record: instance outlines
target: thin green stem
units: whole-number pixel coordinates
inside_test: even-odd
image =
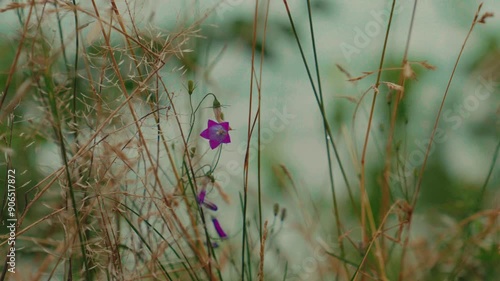
[[[245,271],[245,267],[242,267],[241,277],[242,279],[240,280],[244,281],[244,277],[246,273],[246,275],[248,280],[252,280],[251,277],[251,273],[250,266],[247,266],[246,270]],[[250,260],[250,250],[249,239],[246,239],[245,242],[242,247],[243,254],[246,252],[244,251],[246,248],[247,256],[247,260]],[[241,195],[241,192],[239,195],[240,203],[241,207],[242,205],[242,210],[243,216],[245,211],[244,206],[245,206],[244,199]],[[243,232],[246,232],[247,230],[246,226],[247,226],[246,220],[243,224]]]
[[[73,123],[72,125],[75,143],[78,145],[78,121],[76,112],[77,102],[78,75],[79,49],[79,23],[78,19],[77,8],[73,9],[75,25],[75,54],[74,59],[73,82],[73,90],[72,109]],[[76,2],[77,1],[73,0],[73,4],[76,8]],[[63,51],[65,48],[63,45]]]
[[[255,0],[255,5],[253,23],[252,43],[251,64],[250,78],[249,101],[248,121],[247,140],[247,145],[245,154],[244,167],[244,176],[243,189],[244,193],[243,204],[243,226],[242,241],[242,245],[245,245],[247,241],[247,233],[246,228],[247,214],[248,192],[249,166],[250,146],[252,134],[251,125],[252,114],[253,92],[254,83],[255,63],[255,55],[257,35],[258,17],[259,4],[259,0]],[[241,281],[244,281],[245,265],[245,246],[242,247],[241,264],[242,269],[241,276]],[[248,271],[251,272],[251,266],[248,266]],[[250,263],[250,260],[247,261]]]
[[[257,174],[258,196],[258,205],[259,227],[259,238],[262,244],[263,219],[262,218],[262,193],[261,170],[261,117],[262,83],[262,74],[265,54],[265,50],[267,34],[267,25],[268,21],[270,0],[267,0],[266,12],[265,16],[263,37],[260,56],[259,82],[258,85],[258,127],[257,138],[258,142],[257,157]]]
[[[306,59],[304,53],[302,46],[299,39],[291,13],[286,0],[284,2],[293,33],[299,48],[300,53],[310,81],[311,86],[323,120],[322,121],[326,124],[325,129],[329,138],[329,141],[334,150],[335,156],[339,164],[340,169],[345,183],[348,189],[351,189],[345,170],[340,160],[340,156],[339,156],[337,148],[333,138],[333,134],[331,128],[327,119],[326,113],[322,107],[320,106],[321,102],[315,86],[313,78]]]
[[[329,143],[329,139],[326,127],[328,126],[327,123],[323,122],[324,136],[325,144],[327,153],[327,157],[329,170],[329,177],[330,187],[332,195],[332,201],[334,209],[334,213],[337,229],[337,236],[341,238],[342,232],[342,224],[340,219],[340,215],[338,206],[334,180],[333,173],[333,166],[331,157],[331,153]],[[320,101],[319,106],[322,112],[325,112],[325,107],[322,88],[320,72],[319,67],[319,63],[317,53],[315,36],[313,24],[311,4],[310,5],[310,0],[307,0],[307,6],[309,23],[314,60],[316,74],[316,78],[319,92],[319,99]],[[345,256],[345,251],[343,242],[340,238],[339,243],[342,258]],[[349,187],[348,191],[352,201],[354,203],[351,191]],[[348,275],[349,273],[348,266],[344,264],[345,269]]]
[[[50,65],[45,72],[43,78],[45,83],[48,100],[53,119],[53,128],[55,136],[60,145],[60,151],[65,169],[66,178],[69,191],[72,208],[75,219],[75,224],[76,224],[85,271],[85,280],[92,280],[92,274],[90,268],[90,261],[87,256],[85,247],[86,241],[80,222],[79,213],[77,207],[77,202],[73,185],[73,181],[71,176],[69,163],[67,155],[67,151],[61,125],[61,119],[59,114],[57,100],[55,94],[55,89],[52,78]],[[46,44],[42,44],[42,47],[44,54],[49,54]],[[37,29],[39,30],[41,36],[44,37],[41,27],[41,23],[39,20]],[[43,15],[45,9],[45,5],[43,6],[42,15]]]
[[[214,160],[211,166],[210,165],[210,169],[209,173],[212,174],[215,170],[218,165],[221,155],[222,149],[222,145],[218,147],[220,148],[218,149],[216,158],[214,158]]]
[[[198,104],[196,108],[193,110],[191,98],[190,96],[190,105],[192,113],[191,112],[190,121],[190,129],[188,133],[188,135],[186,139],[186,143],[189,143],[189,140],[191,135],[194,128],[194,125],[196,118],[195,114],[199,109],[204,100],[209,96],[213,96],[215,100],[216,99],[217,99],[215,95],[213,93],[209,93],[205,95]]]
[[[195,200],[200,217],[201,218],[206,240],[207,250],[208,252],[214,259],[217,263],[217,258],[208,232],[205,215],[202,207],[198,201],[199,200]],[[195,185],[189,173],[186,173],[190,187],[194,197],[195,198],[197,197],[197,193],[195,189]],[[184,168],[185,166],[186,171],[190,171],[186,161],[184,159],[183,164]],[[209,263],[208,269],[211,276],[212,266],[210,260]],[[220,270],[218,266],[216,266],[216,270],[217,270],[219,276],[221,276],[221,274]],[[193,171],[193,177],[195,176]]]

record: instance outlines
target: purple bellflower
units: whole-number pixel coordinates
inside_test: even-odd
[[[205,200],[206,194],[206,190],[204,187],[198,195],[197,200],[199,204],[204,206],[209,209],[213,211],[217,211],[218,209],[217,205],[211,202]]]
[[[212,120],[208,120],[207,130],[206,128],[200,135],[202,137],[209,140],[209,142],[211,149],[215,149],[221,144],[226,143],[230,143],[231,141],[229,134],[230,127],[228,122],[224,122],[218,123]]]
[[[218,220],[214,217],[212,217],[212,221],[214,225],[214,227],[218,234],[221,239],[223,239],[227,238],[227,235],[222,228]]]

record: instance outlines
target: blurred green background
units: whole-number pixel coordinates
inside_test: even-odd
[[[271,1],[264,56],[262,90],[262,139],[263,206],[266,219],[272,220],[274,202],[287,209],[287,218],[275,241],[287,255],[290,268],[297,272],[309,270],[304,261],[311,253],[310,241],[325,241],[335,250],[330,187],[321,118],[282,1]],[[494,12],[495,16],[476,26],[467,44],[453,79],[438,126],[442,133],[428,160],[412,229],[414,237],[438,243],[442,233],[478,211],[499,208],[500,166],[492,164],[500,138],[500,38],[499,1],[484,1],[482,12]],[[166,85],[183,100],[189,78],[197,83],[197,99],[212,91],[224,106],[225,119],[231,123],[232,144],[225,146],[215,176],[234,203],[224,206],[221,215],[230,234],[241,231],[239,196],[243,187],[242,169],[246,144],[251,62],[254,1],[223,1],[217,6],[218,1],[131,1],[137,26],[145,30],[152,26],[166,32],[176,32],[205,17],[184,47],[186,52],[170,60],[162,71]],[[328,117],[355,195],[356,206],[352,206],[336,163],[334,173],[342,217],[354,242],[361,240],[356,211],[359,207],[359,160],[365,135],[372,94],[363,95],[375,82],[375,74],[353,83],[336,65],[343,67],[353,78],[378,69],[391,1],[312,1],[319,61]],[[391,185],[392,202],[411,199],[413,188],[444,92],[460,50],[480,1],[419,1],[408,54],[409,62],[426,62],[437,69],[430,70],[416,63],[411,65],[416,77],[405,84],[405,97],[400,106],[394,143],[398,144],[398,159],[407,175],[395,177]],[[21,211],[30,195],[25,192],[61,165],[57,144],[32,128],[32,121],[44,117],[35,97],[27,97],[16,111],[18,125],[12,134],[12,154],[7,146],[8,126],[5,118],[0,121],[1,149],[4,155],[11,155],[13,165],[18,171],[18,207]],[[373,209],[378,211],[385,146],[390,117],[389,91],[382,85],[373,120],[367,157],[367,188]],[[413,1],[398,1],[390,35],[384,69],[399,68],[405,48],[413,5]],[[4,89],[8,72],[14,58],[21,31],[17,13],[6,10],[0,18],[0,89]],[[477,252],[477,264],[465,265],[461,280],[474,280],[478,276],[491,276],[498,259],[498,232]],[[305,1],[288,1],[308,60],[312,66],[313,58]],[[92,49],[93,43],[101,39],[93,33],[96,23],[82,15],[82,44]],[[251,180],[250,217],[253,224],[256,214],[256,158],[250,161]],[[397,83],[400,69],[383,71],[382,80]],[[10,90],[11,95],[23,84],[23,68],[19,68]],[[74,27],[72,14],[65,12],[61,21],[69,34]],[[55,42],[58,35],[55,27],[47,20],[46,36]],[[25,218],[28,225],[49,211],[40,206],[32,217]],[[282,166],[292,175],[297,189],[291,187]],[[203,118],[213,118],[208,104],[202,111]],[[436,279],[449,269],[434,268]],[[0,164],[0,174],[6,174],[5,157]],[[109,12],[109,4],[102,1],[103,13]],[[265,44],[259,36],[257,50]],[[124,42],[117,36],[114,40],[118,46]],[[482,190],[489,173],[490,177],[483,195]],[[74,50],[74,42],[70,41],[67,50]],[[181,145],[180,139],[173,138],[173,143]],[[255,153],[257,144],[253,142],[251,151]],[[264,24],[264,17],[258,19],[259,26]],[[39,227],[44,234],[52,231]],[[80,91],[86,90],[82,79]],[[484,226],[478,223],[476,233]],[[29,255],[30,249],[23,249],[24,254]],[[90,3],[79,3],[83,8]],[[7,233],[2,226],[0,234]]]

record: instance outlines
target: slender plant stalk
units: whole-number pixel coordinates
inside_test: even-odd
[[[367,232],[368,228],[365,222],[365,216],[368,217],[372,233],[376,229],[372,211],[370,204],[368,195],[366,191],[365,181],[366,181],[365,171],[366,163],[366,156],[370,132],[377,98],[379,90],[380,80],[382,71],[378,71],[376,81],[373,87],[374,91],[367,128],[362,152],[361,161],[360,189],[361,191],[361,209],[363,243],[367,244],[369,238]],[[379,70],[383,69],[383,64],[384,64],[390,30],[394,13],[394,8],[397,0],[393,0],[385,37],[381,56],[379,66]],[[377,254],[376,255],[379,267],[381,277],[383,280],[387,280],[383,258],[383,250],[378,241],[377,237],[373,236],[372,237],[375,241],[376,250]]]
[[[402,87],[402,91],[396,91],[396,95],[392,96],[391,98],[394,103],[392,109],[390,124],[386,146],[386,152],[384,164],[382,190],[382,200],[379,213],[381,217],[385,215],[389,209],[390,195],[390,175],[392,159],[392,155],[393,141],[399,105],[404,95],[404,91],[406,78],[404,69],[409,60],[407,60],[410,44],[415,18],[418,0],[415,0],[413,8],[404,53],[401,65],[402,70],[400,74],[398,84]],[[381,238],[381,245],[382,249],[385,249],[385,240],[383,235]],[[384,251],[384,260],[386,257]]]
[[[132,104],[130,100],[133,94],[133,92],[130,96],[127,92],[123,78],[119,74],[119,69],[118,64],[114,56],[112,55],[110,56],[113,68],[118,75],[117,75],[122,92],[126,98],[126,102],[121,105],[128,104],[130,112],[133,117],[134,123],[137,127],[137,131],[139,136],[140,141],[145,144],[146,142],[139,123],[134,109]],[[110,40],[108,34],[104,31],[103,26],[104,21],[102,21],[98,10],[94,0],[92,2],[96,16],[99,21],[98,22],[101,27],[102,33],[105,40],[106,45],[111,49]],[[193,251],[203,260],[204,260],[207,255],[202,248],[196,247],[190,243],[189,243]],[[144,145],[145,153],[147,157],[149,162],[154,166],[154,161],[149,150],[147,145]],[[212,279],[214,278],[211,271],[211,263],[205,263],[207,264],[203,267],[208,276]],[[158,69],[145,78],[141,84],[146,83],[152,75],[155,75]],[[192,212],[188,211],[188,215],[189,213],[191,223],[195,226],[195,221]],[[197,230],[195,227],[195,232],[197,239],[193,241],[198,241],[198,243],[202,243]],[[153,173],[157,182],[160,183],[160,181],[158,173]],[[185,239],[190,239],[186,232],[184,227],[180,227],[184,230]],[[163,194],[166,203],[169,200],[165,194]],[[196,188],[196,182],[193,178],[193,182]],[[174,216],[175,220],[179,221],[177,216]],[[160,186],[160,191],[163,192],[163,188]],[[186,202],[187,199],[184,195],[183,198]],[[201,249],[202,251],[198,253],[198,249]],[[173,108],[175,113],[175,109],[171,102]],[[175,214],[174,211],[170,213]],[[184,136],[181,137],[185,140]],[[108,26],[111,28],[111,24]],[[136,88],[140,90],[140,87]],[[159,206],[156,207],[159,209]],[[181,132],[182,135],[182,129]]]
[[[58,107],[58,103],[56,97],[56,91],[52,75],[51,67],[49,65],[43,74],[43,78],[47,89],[46,91],[48,104],[52,117],[52,126],[57,142],[58,140],[62,160],[64,165],[64,169],[70,196],[71,206],[75,218],[75,222],[80,245],[85,273],[85,280],[92,280],[93,278],[92,271],[90,270],[91,262],[87,257],[86,250],[86,239],[80,221],[80,217],[77,205],[77,202],[74,189],[74,183],[70,171],[70,167],[67,155],[67,151],[61,123],[62,122]],[[37,22],[37,29],[43,39],[44,36],[41,27],[41,18]],[[49,54],[46,44],[42,44],[42,47],[44,54]],[[41,17],[43,18],[46,6],[45,3],[42,7]],[[70,206],[67,206],[68,210]]]
[[[287,0],[283,0],[290,23],[292,30],[294,36],[298,46],[304,65],[306,69],[312,90],[321,113],[322,121],[326,124],[325,128],[328,136],[328,139],[333,149],[343,177],[345,183],[349,191],[351,188],[347,176],[342,163],[340,159],[336,145],[333,138],[333,134],[327,118],[326,114],[324,110],[321,106],[321,102],[317,91],[315,85],[311,72],[306,59],[304,53],[302,46],[298,37],[297,31],[288,5]]]
[[[482,2],[478,8],[476,12],[470,28],[464,41],[462,45],[458,56],[456,60],[451,74],[446,87],[436,118],[426,151],[423,163],[419,173],[418,178],[416,185],[416,189],[411,204],[413,208],[416,206],[421,187],[421,185],[427,162],[429,155],[430,150],[432,146],[435,135],[446,99],[457,68],[464,50],[467,42],[476,24],[479,13],[482,7]]]
[[[252,111],[253,97],[253,90],[255,67],[255,56],[257,33],[258,18],[259,4],[259,0],[255,0],[255,5],[253,23],[252,45],[251,64],[250,78],[249,101],[248,126],[247,135],[247,145],[245,155],[243,171],[244,169],[243,197],[243,218],[242,245],[246,244],[247,236],[247,213],[248,191],[249,167],[250,146],[252,133],[251,128]],[[244,281],[245,267],[245,246],[242,247],[241,262],[241,281]],[[251,272],[251,267],[247,269]],[[257,115],[260,109],[258,108]]]
[[[267,229],[268,224],[268,220],[264,223],[263,236],[261,239],[260,248],[260,259],[258,275],[258,279],[259,281],[263,281],[264,279],[264,265],[265,247],[265,243],[267,238],[268,232],[268,227]]]
[[[76,145],[78,145],[78,134],[79,130],[78,127],[78,123],[76,111],[77,103],[78,77],[78,73],[79,51],[79,30],[78,32],[79,25],[77,9],[73,10],[75,25],[75,51],[74,60],[73,83],[73,96],[72,105],[73,125],[70,127],[73,127],[73,133]],[[77,1],[73,0],[73,5],[76,6],[76,2]],[[63,45],[63,51],[65,48]]]
[[[469,30],[464,40],[450,76],[438,111],[432,132],[429,141],[424,158],[422,166],[419,173],[414,194],[411,203],[410,207],[413,215],[417,203],[421,187],[423,176],[429,155],[435,135],[440,118],[452,81],[464,50],[467,42],[477,22],[478,16],[483,4],[481,3],[478,8],[475,14]],[[404,242],[400,268],[399,281],[403,280],[404,276],[404,264],[408,248],[410,237],[413,216],[411,214],[408,219],[408,224],[407,235]]]
[[[9,70],[2,97],[0,101],[0,111],[6,99],[14,74],[17,67],[18,62],[21,56],[21,52],[23,48],[24,42],[28,33],[29,23],[30,25],[31,17],[33,12],[34,4],[29,6],[29,10],[27,18],[24,25],[14,59]]]
[[[323,125],[324,137],[327,154],[329,179],[332,196],[333,208],[334,206],[333,212],[335,217],[337,232],[337,237],[341,238],[343,230],[342,223],[340,217],[341,217],[338,206],[334,180],[333,173],[333,166],[331,156],[329,141],[329,137],[327,131],[328,124],[323,121]],[[308,15],[312,46],[314,58],[314,62],[316,74],[316,79],[317,87],[319,91],[319,99],[320,101],[319,106],[321,111],[325,113],[325,108],[320,74],[319,65],[316,47],[316,42],[313,24],[311,5],[310,0],[307,0],[307,5]],[[346,257],[345,256],[345,250],[344,246],[343,239],[339,239],[339,244],[342,258]],[[349,274],[349,270],[348,266],[344,262],[344,268],[348,276]],[[348,189],[348,190],[351,195],[350,188]]]
[[[258,94],[258,134],[257,138],[258,142],[258,147],[257,174],[258,196],[258,205],[259,227],[259,237],[262,244],[263,234],[262,204],[262,194],[261,189],[262,185],[261,178],[261,111],[262,89],[262,76],[264,60],[266,39],[267,37],[267,27],[269,14],[269,10],[270,0],[267,0],[266,10],[263,30],[264,30],[262,37],[262,46],[260,52],[260,62],[259,75]]]

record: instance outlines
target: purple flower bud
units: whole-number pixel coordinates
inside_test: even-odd
[[[220,238],[223,239],[227,238],[227,235],[222,228],[219,222],[216,218],[212,217],[212,221],[217,232]]]
[[[207,189],[203,188],[198,195],[197,199],[198,203],[199,204],[204,206],[209,209],[213,211],[217,211],[218,209],[217,205],[211,202],[207,201],[205,201],[206,194],[206,190]]]
[[[220,245],[216,242],[211,241],[213,242],[211,242],[212,248],[218,248],[219,246]],[[205,245],[209,246],[208,245],[208,243],[205,241]]]
[[[217,211],[218,209],[217,205],[213,203],[208,201],[204,201],[203,203],[203,207],[204,206],[213,211]]]
[[[206,194],[206,190],[204,187],[198,195],[198,198],[197,199],[199,204],[203,204],[205,199]]]

